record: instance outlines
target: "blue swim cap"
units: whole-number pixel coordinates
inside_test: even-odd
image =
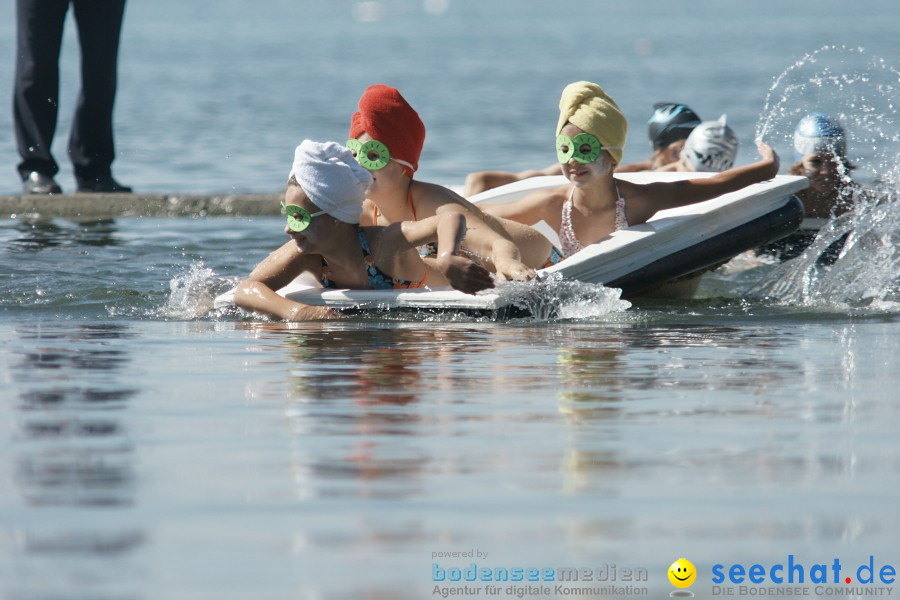
[[[659,150],[664,148],[676,141],[686,139],[691,132],[701,121],[697,114],[684,104],[677,103],[663,102],[654,105],[655,111],[648,122],[649,137],[654,149]]]
[[[801,160],[804,155],[814,152],[831,152],[842,158],[846,155],[846,138],[844,129],[837,120],[822,113],[810,113],[800,120],[795,130],[793,140],[796,161]]]

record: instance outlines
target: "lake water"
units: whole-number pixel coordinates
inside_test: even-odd
[[[397,84],[422,115],[429,130],[420,177],[455,184],[472,168],[540,166],[553,160],[549,138],[561,86],[578,78],[598,81],[622,105],[632,124],[626,161],[647,155],[645,120],[657,100],[682,100],[711,120],[726,111],[743,144],[739,162],[753,161],[752,139],[761,132],[790,162],[788,140],[797,116],[817,106],[843,116],[859,181],[879,189],[881,198],[832,223],[819,245],[853,231],[843,256],[831,268],[816,267],[814,253],[781,266],[745,257],[705,277],[696,300],[619,302],[614,291],[591,290],[595,302],[564,307],[566,318],[514,320],[380,315],[293,326],[210,309],[213,297],[244,275],[282,239],[280,219],[122,219],[99,222],[3,219],[0,228],[0,597],[14,599],[209,599],[432,598],[465,585],[465,569],[590,568],[602,582],[502,582],[465,598],[664,597],[674,589],[665,572],[682,555],[697,567],[696,597],[714,597],[714,568],[803,563],[810,596],[847,596],[864,565],[899,567],[900,423],[900,259],[897,255],[897,29],[900,5],[893,1],[724,4],[720,2],[559,5],[534,2],[413,1],[306,3],[277,0],[205,3],[131,1],[127,9],[117,113],[118,177],[146,192],[270,192],[282,188],[293,146],[304,137],[342,140],[360,92],[372,82]],[[72,187],[64,146],[76,83],[71,74],[78,50],[68,30],[58,150],[63,188]],[[0,115],[0,192],[18,192],[10,115]],[[0,82],[12,79],[13,7],[0,6]],[[809,583],[810,567],[837,559],[852,585]],[[896,597],[900,586],[876,581],[864,589]],[[756,597],[787,596],[772,584],[751,586]],[[627,581],[625,573],[643,570],[648,581]],[[631,591],[593,593],[593,587],[612,585]]]

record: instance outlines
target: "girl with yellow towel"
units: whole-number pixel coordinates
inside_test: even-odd
[[[758,147],[762,160],[747,166],[729,169],[707,179],[637,184],[614,178],[613,173],[622,158],[627,130],[627,122],[618,106],[597,84],[583,81],[569,84],[563,91],[560,102],[560,114],[556,130],[557,156],[563,172],[570,183],[560,188],[535,192],[513,203],[487,206],[484,211],[492,215],[531,225],[543,220],[560,233],[562,256],[567,257],[621,228],[647,222],[657,211],[704,201],[774,177],[778,172],[779,158],[770,146],[760,143]]]

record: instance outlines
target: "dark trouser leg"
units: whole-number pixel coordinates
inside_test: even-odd
[[[77,178],[87,179],[109,174],[115,155],[113,136],[113,109],[116,91],[117,75],[117,58],[125,0],[73,0],[75,16],[78,28],[81,51],[81,87],[69,141],[69,152]]]
[[[23,180],[32,170],[52,176],[58,172],[58,166],[51,154],[51,145],[57,123],[59,83],[59,58],[65,17],[69,0],[16,0],[17,26],[16,69],[13,104],[14,125],[19,153],[23,161],[17,167]]]

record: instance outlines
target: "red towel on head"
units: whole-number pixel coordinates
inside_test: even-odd
[[[425,137],[425,127],[415,110],[409,105],[396,88],[380,84],[368,86],[360,99],[358,106],[359,110],[351,117],[350,138],[357,138],[364,133],[386,145],[392,157],[410,163],[413,171],[417,170],[419,157],[421,153]],[[412,177],[413,173],[404,165],[408,175]]]

